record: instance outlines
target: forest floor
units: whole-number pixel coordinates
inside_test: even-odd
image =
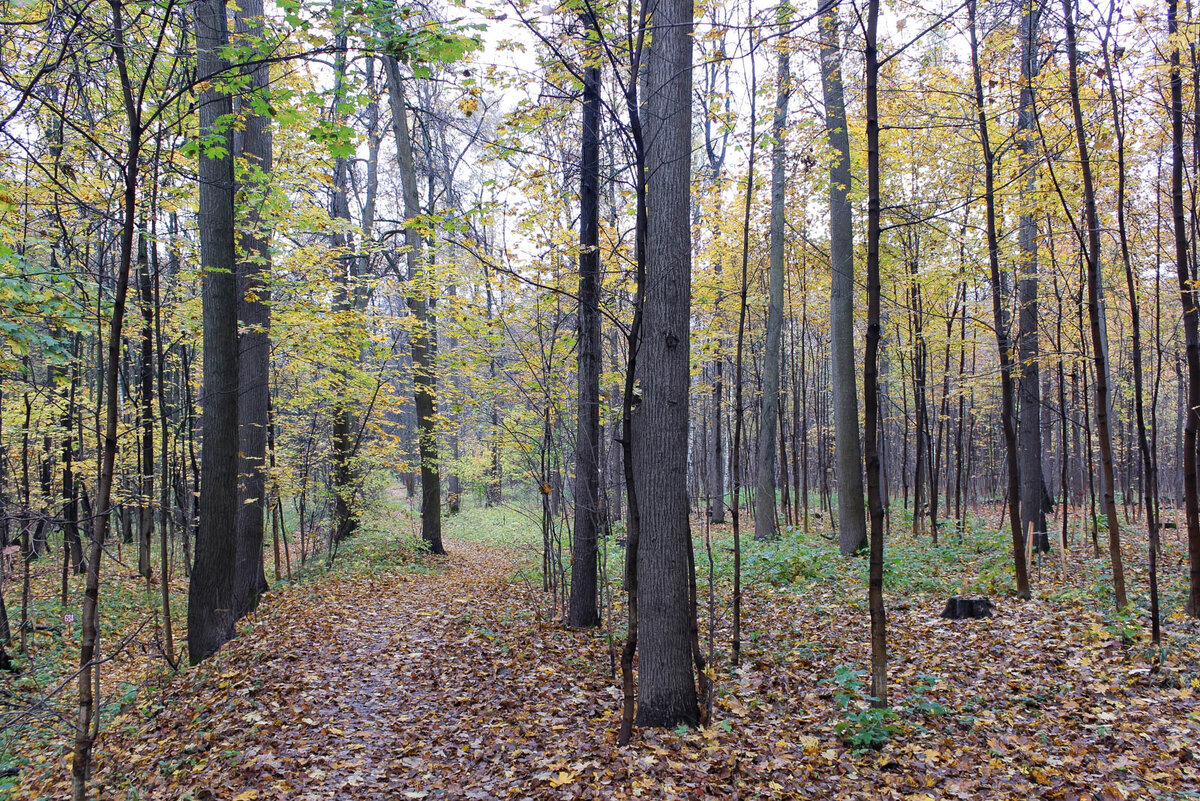
[[[888,573],[891,708],[886,714],[866,707],[861,670],[868,658],[864,560],[842,560],[824,537],[788,532],[780,543],[747,545],[743,665],[732,669],[727,655],[728,532],[714,531],[715,692],[712,725],[696,731],[638,730],[630,747],[616,746],[622,696],[612,666],[624,612],[617,606],[615,631],[571,632],[555,621],[556,599],[542,593],[535,529],[521,512],[478,509],[451,521],[447,558],[416,557],[394,532],[364,533],[341,556],[340,568],[272,593],[231,644],[198,668],[162,677],[108,715],[97,749],[94,783],[103,798],[219,799],[540,798],[1184,799],[1200,797],[1200,627],[1179,615],[1180,583],[1164,580],[1165,648],[1153,652],[1144,633],[1144,560],[1131,533],[1127,558],[1135,609],[1120,617],[1107,611],[1107,562],[1084,545],[1036,570],[1034,601],[1012,600],[1003,538],[993,531],[935,547],[898,532],[889,545]],[[24,762],[16,784],[1,792],[15,798],[63,798],[69,769],[65,736],[59,746]],[[945,621],[938,616],[949,593],[986,592],[997,605],[991,620]],[[697,538],[703,630],[708,620],[705,540]],[[1180,574],[1180,544],[1171,540],[1164,555],[1164,572]],[[612,547],[608,573],[618,575],[619,549]]]

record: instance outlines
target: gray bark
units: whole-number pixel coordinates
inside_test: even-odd
[[[643,400],[634,415],[632,455],[640,519],[640,536],[636,567],[639,613],[639,688],[638,723],[649,726],[695,725],[700,719],[692,665],[691,624],[689,607],[691,550],[686,482],[689,415],[689,328],[691,261],[689,214],[691,149],[691,87],[693,6],[691,0],[645,0],[643,17],[651,20],[653,42],[646,54],[644,106],[647,202],[646,273],[645,298],[638,364]]]
[[[435,427],[436,417],[436,380],[434,364],[436,356],[436,340],[431,334],[432,321],[425,286],[415,286],[409,297],[409,307],[416,321],[411,338],[420,467],[422,486],[422,537],[433,554],[445,554],[441,536],[441,498],[439,466]],[[403,209],[406,220],[415,220],[420,214],[415,167],[408,124],[403,84],[397,61],[388,55],[385,59],[388,89],[402,190]],[[423,282],[424,274],[420,259],[421,237],[414,223],[405,226],[406,254],[409,281]]]
[[[830,255],[831,267],[830,340],[831,378],[835,424],[835,443],[838,483],[839,548],[844,556],[855,552],[866,540],[866,513],[864,504],[863,461],[859,430],[854,337],[854,276],[852,216],[848,197],[851,181],[849,144],[841,74],[837,6],[820,0],[821,68],[826,114],[826,131],[833,157],[830,167]]]
[[[1020,473],[1021,530],[1035,532],[1034,548],[1049,550],[1046,516],[1051,502],[1045,487],[1041,425],[1041,397],[1039,364],[1037,219],[1029,210],[1036,188],[1036,125],[1032,82],[1039,70],[1037,33],[1041,9],[1040,0],[1029,0],[1022,17],[1021,26],[1022,49],[1020,103],[1018,113],[1018,138],[1021,168],[1026,172],[1020,187],[1022,212],[1019,222],[1019,261],[1017,267],[1017,288],[1019,307],[1017,341],[1019,411],[1018,416],[1018,442],[1021,456]]]
[[[246,118],[238,150],[254,177],[242,183],[242,190],[248,204],[240,233],[242,258],[237,265],[239,326],[240,330],[238,415],[239,445],[239,487],[237,529],[237,562],[234,582],[235,616],[242,617],[254,608],[267,585],[262,556],[265,514],[268,381],[270,364],[269,313],[270,289],[264,280],[271,268],[270,242],[261,213],[272,165],[272,136],[269,117],[245,110]],[[237,32],[252,43],[263,35],[263,0],[240,0],[236,21]],[[260,63],[250,70],[250,97],[261,96],[268,88],[268,64]]]
[[[776,442],[779,418],[781,351],[784,293],[784,251],[786,137],[788,105],[790,94],[790,61],[785,38],[778,54],[777,79],[777,94],[772,130],[774,140],[772,154],[769,282],[769,294],[765,352],[763,370],[763,388],[757,458],[757,490],[755,504],[755,540],[772,539],[778,535],[778,523],[776,513]],[[786,27],[790,13],[789,5],[786,1],[779,6],[780,27]]]
[[[579,289],[577,386],[578,390],[574,527],[570,604],[568,624],[577,627],[599,626],[600,618],[597,596],[598,534],[600,527],[600,447],[599,390],[601,367],[601,323],[599,309],[600,281],[599,220],[599,173],[600,67],[594,64],[585,66],[581,140]],[[594,26],[594,18],[588,13],[586,22]]]
[[[204,346],[202,417],[201,491],[194,566],[189,587],[188,618],[189,657],[193,665],[206,658],[233,637],[232,597],[236,547],[238,443],[238,390],[237,291],[234,236],[234,187],[232,139],[228,124],[218,130],[218,121],[233,113],[229,94],[211,85],[199,97],[199,127],[202,143],[199,164],[199,206],[198,221],[201,246]],[[204,0],[196,9],[197,74],[202,80],[228,67],[228,62],[219,54],[229,41],[225,0]],[[225,150],[222,156],[207,155],[205,145],[218,144]]]

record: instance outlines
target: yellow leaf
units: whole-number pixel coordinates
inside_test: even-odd
[[[550,778],[550,782],[551,786],[557,788],[573,782],[576,777],[575,773],[568,771],[560,771],[557,775]]]

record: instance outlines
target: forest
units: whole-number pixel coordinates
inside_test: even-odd
[[[1183,799],[1200,797],[1200,18],[1189,0],[398,0],[8,0],[0,15],[0,798],[254,799],[383,798],[908,799]]]

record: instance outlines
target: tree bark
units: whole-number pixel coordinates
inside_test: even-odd
[[[1045,487],[1041,425],[1041,401],[1038,328],[1038,290],[1037,219],[1031,208],[1035,203],[1037,158],[1035,136],[1036,125],[1033,82],[1039,71],[1038,27],[1042,9],[1040,0],[1025,0],[1020,29],[1022,45],[1018,129],[1019,161],[1023,176],[1019,186],[1021,211],[1018,227],[1019,261],[1017,267],[1017,290],[1019,306],[1017,340],[1018,382],[1018,444],[1020,455],[1020,502],[1022,531],[1034,531],[1034,548],[1048,552],[1047,515],[1050,509],[1050,499]]]
[[[769,290],[766,342],[763,370],[763,388],[757,458],[757,488],[755,512],[755,540],[768,540],[778,537],[776,463],[776,441],[779,425],[781,353],[784,295],[784,257],[785,187],[787,115],[791,88],[789,45],[786,36],[781,36],[778,55],[776,104],[772,129],[773,135],[770,240]],[[784,0],[778,10],[780,28],[785,31],[790,22],[790,4]]]
[[[232,136],[227,120],[232,112],[231,97],[221,88],[209,83],[199,98],[199,130],[202,141],[199,160],[199,224],[202,276],[204,345],[202,419],[203,448],[201,452],[199,514],[194,566],[189,586],[188,619],[189,659],[194,665],[213,654],[234,635],[233,593],[236,552],[238,442],[238,306],[234,230],[234,186]],[[229,67],[221,52],[229,43],[226,0],[205,0],[196,6],[197,74],[204,81]]]
[[[139,232],[137,255],[140,312],[142,321],[139,365],[141,445],[140,460],[141,470],[139,496],[138,572],[147,581],[147,590],[152,589],[154,576],[151,562],[152,540],[154,529],[154,491],[155,469],[154,436],[155,423],[154,408],[153,309],[153,295],[147,245],[148,233],[143,226]]]
[[[1170,105],[1172,140],[1171,202],[1174,233],[1175,257],[1183,316],[1187,367],[1187,407],[1181,457],[1184,489],[1185,516],[1189,557],[1189,580],[1186,613],[1193,617],[1200,617],[1200,481],[1197,474],[1197,441],[1200,430],[1200,311],[1197,307],[1196,289],[1189,271],[1187,234],[1184,207],[1184,152],[1183,145],[1184,125],[1182,107],[1182,81],[1179,48],[1173,47],[1170,56]],[[1178,33],[1178,0],[1168,0],[1168,30],[1170,37]]]
[[[1115,0],[1111,0],[1103,47],[1104,61],[1113,115],[1113,123],[1117,149],[1117,202],[1118,236],[1130,305],[1131,343],[1131,355],[1134,383],[1134,406],[1137,431],[1137,440],[1143,474],[1142,488],[1149,545],[1148,555],[1152,642],[1157,646],[1161,640],[1158,585],[1158,565],[1159,537],[1157,464],[1151,447],[1146,420],[1142,349],[1143,345],[1140,306],[1134,269],[1130,252],[1126,218],[1126,193],[1125,120],[1114,71],[1119,65],[1110,55],[1108,39],[1112,32],[1112,19],[1115,15]]]
[[[586,53],[591,62],[585,64],[580,159],[580,238],[578,294],[577,387],[577,414],[574,531],[572,546],[572,571],[568,624],[575,627],[592,627],[601,624],[597,595],[598,537],[600,526],[600,451],[599,394],[602,343],[600,312],[599,190],[600,170],[599,132],[601,94],[600,69],[595,53]],[[593,9],[585,12],[585,24],[600,36]]]
[[[689,215],[691,148],[692,1],[688,0],[647,0],[643,15],[650,20],[652,42],[646,54],[645,129],[647,206],[646,289],[639,367],[643,399],[636,413],[633,454],[641,520],[640,545],[637,558],[639,619],[639,688],[638,723],[649,726],[696,725],[699,713],[692,658],[689,582],[691,550],[686,482],[690,392],[689,335],[691,260]]]
[[[421,239],[415,223],[420,214],[415,165],[413,158],[402,77],[396,59],[387,55],[385,64],[399,170],[401,176],[408,273],[410,284],[409,306],[415,319],[411,342],[422,492],[421,516],[422,522],[422,537],[433,554],[445,554],[441,534],[441,493],[436,430],[436,377],[435,372],[436,342],[430,334],[432,323],[428,300],[427,272],[420,259]]]
[[[850,151],[841,73],[837,4],[818,0],[821,41],[821,71],[825,110],[825,129],[832,155],[829,171],[830,243],[831,288],[830,301],[830,364],[835,426],[835,443],[838,484],[838,540],[841,553],[848,556],[858,550],[867,539],[863,481],[863,456],[860,441],[854,334],[854,255],[851,207],[848,197],[851,185]]]
[[[1018,598],[1030,598],[1025,556],[1024,531],[1021,526],[1020,503],[1020,481],[1017,438],[1013,418],[1014,394],[1013,372],[1009,348],[1008,321],[1004,308],[1003,286],[1000,273],[998,240],[995,220],[994,159],[990,142],[983,90],[976,29],[976,1],[970,0],[968,6],[971,52],[977,120],[985,171],[985,214],[994,325],[1001,370],[1001,423],[1005,444],[1008,479],[1008,506]]]
[[[239,487],[237,521],[237,558],[234,582],[234,613],[238,619],[254,609],[267,586],[262,557],[266,500],[266,457],[268,386],[270,367],[270,288],[265,280],[271,269],[270,240],[261,208],[268,194],[272,162],[272,135],[269,116],[253,112],[253,103],[267,103],[269,65],[262,59],[249,72],[248,99],[242,103],[245,120],[237,154],[246,161],[245,173],[238,186],[246,204],[241,222],[240,241],[241,258],[237,265],[238,316],[240,329],[238,415],[239,453]],[[235,22],[242,44],[259,52],[263,31],[263,0],[240,0]]]
[[[866,343],[864,367],[865,457],[867,496],[870,521],[870,544],[868,597],[871,638],[871,692],[873,706],[887,708],[887,669],[886,615],[883,598],[884,512],[881,483],[878,370],[881,333],[880,236],[880,184],[877,32],[879,0],[868,0],[865,49],[866,73],[866,125],[868,166],[867,296],[868,300]]]
[[[356,513],[353,422],[348,393],[349,377],[342,366],[335,367],[336,378],[331,425],[333,504],[332,542],[342,542],[357,531],[359,523]],[[357,257],[353,255],[353,244],[346,232],[352,224],[349,206],[350,163],[347,158],[339,156],[334,159],[330,214],[334,219],[343,221],[344,227],[336,228],[330,240],[336,253],[334,264],[335,295],[332,309],[346,321],[353,307],[351,277],[356,269]],[[348,38],[345,29],[338,29],[334,36],[333,83],[333,119],[341,124],[344,114]],[[345,358],[355,358],[358,354],[348,341],[353,337],[352,328],[344,323],[337,327],[339,343]],[[333,6],[335,15],[343,13],[341,0],[335,0]],[[329,556],[333,556],[334,550],[330,547]]]
[[[99,575],[104,542],[111,520],[110,505],[115,468],[119,417],[118,378],[122,340],[121,336],[133,254],[142,129],[140,109],[129,74],[125,52],[124,25],[120,0],[110,0],[112,27],[112,50],[118,70],[129,134],[122,172],[123,184],[120,250],[107,345],[107,359],[104,378],[105,424],[96,506],[99,517],[89,544],[81,622],[80,668],[78,676],[78,701],[71,766],[73,801],[85,801],[90,776],[95,706],[94,681],[99,645]],[[203,15],[208,6],[199,6],[198,16]]]
[[[1112,441],[1109,418],[1111,403],[1109,384],[1108,352],[1101,268],[1100,229],[1090,160],[1080,98],[1073,0],[1063,0],[1063,6],[1068,58],[1068,81],[1082,180],[1086,235],[1084,251],[1087,280],[1087,301],[1095,374],[1095,419],[1101,455],[1103,502],[1107,520],[1108,538],[1116,606],[1120,610],[1127,605],[1120,540],[1120,531],[1115,496]]]

